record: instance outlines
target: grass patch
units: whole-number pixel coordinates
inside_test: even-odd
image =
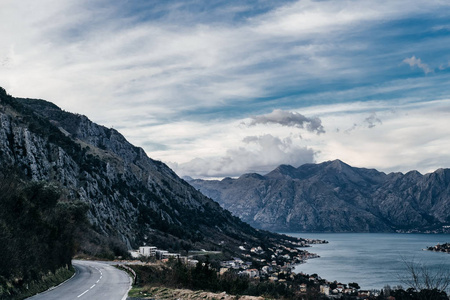
[[[135,298],[148,296],[149,295],[144,287],[139,287],[133,286],[129,292],[128,295],[128,297]]]

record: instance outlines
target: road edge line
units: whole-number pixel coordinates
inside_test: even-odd
[[[34,297],[48,292],[64,284],[73,278],[78,272],[78,271],[72,263],[72,265],[75,270],[74,274],[72,276],[61,283],[55,286],[51,287],[44,291],[33,295],[29,297],[28,297],[24,299],[29,299]]]
[[[120,270],[123,272],[127,274],[129,279],[129,287],[125,294],[121,300],[126,300],[128,298],[128,294],[132,287],[133,279],[128,272],[125,272],[124,270]],[[121,265],[119,264],[118,264],[119,266]]]

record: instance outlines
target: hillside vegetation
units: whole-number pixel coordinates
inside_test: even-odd
[[[71,260],[76,250],[75,238],[75,231],[86,225],[86,205],[79,202],[72,202],[61,198],[61,191],[54,185],[41,182],[28,183],[21,180],[11,172],[0,174],[0,295],[0,299],[13,299],[25,296],[49,287],[60,281],[65,279],[72,274]]]

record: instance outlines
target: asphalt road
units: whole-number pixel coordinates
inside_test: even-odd
[[[125,300],[128,292],[131,286],[131,279],[128,274],[118,269],[107,263],[94,261],[84,261],[74,260],[72,263],[76,270],[75,275],[69,280],[57,287],[29,298],[31,300],[47,300],[66,299],[83,300],[88,299],[103,300]]]

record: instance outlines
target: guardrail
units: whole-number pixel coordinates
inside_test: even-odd
[[[121,264],[120,265],[116,265],[119,267],[124,269],[129,272],[128,273],[132,275],[133,279],[133,285],[137,283],[136,282],[137,276],[135,271],[131,268],[125,265]]]

